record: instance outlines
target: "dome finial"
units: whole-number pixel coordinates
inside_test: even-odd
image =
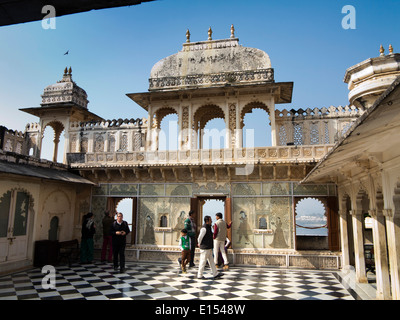
[[[231,30],[230,28],[231,32],[230,38],[235,38],[234,31],[235,33],[235,29],[233,23],[231,26]]]
[[[208,40],[212,40],[212,31],[211,27],[209,27],[208,32]]]
[[[385,51],[382,45],[380,45],[380,50],[379,50],[380,52],[380,56],[384,56],[384,51]]]
[[[186,42],[188,42],[189,44],[190,40],[190,33],[189,29],[187,29],[186,34]]]
[[[392,54],[393,54],[393,48],[391,44],[389,46],[389,53]]]

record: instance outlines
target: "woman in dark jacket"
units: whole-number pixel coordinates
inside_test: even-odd
[[[94,244],[93,243],[93,237],[95,233],[95,227],[93,213],[90,212],[84,216],[82,226],[82,231],[81,250],[80,259],[81,263],[91,263],[93,259]]]

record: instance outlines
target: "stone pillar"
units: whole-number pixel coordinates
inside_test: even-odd
[[[94,132],[89,132],[88,137],[88,145],[87,152],[89,153],[93,153],[95,148],[94,149],[95,144],[94,137]],[[120,134],[118,134],[119,138],[118,143],[118,148],[120,148]]]
[[[105,135],[104,138],[105,136],[104,145],[104,152],[111,152],[111,150],[109,150],[110,146],[110,133],[108,132],[107,131]]]
[[[362,209],[357,209],[349,211],[352,216],[353,231],[354,237],[355,264],[356,270],[356,281],[359,283],[367,283],[366,269],[365,264],[364,246],[363,223],[364,218],[362,213]]]
[[[55,133],[55,136],[53,141],[54,143],[53,156],[53,160],[52,160],[53,162],[57,162],[58,152],[58,146],[60,139],[59,140],[60,134],[61,133]]]
[[[373,223],[373,238],[374,250],[375,268],[376,278],[377,292],[376,298],[382,300],[390,299],[390,288],[389,271],[387,255],[386,237],[385,226],[385,216],[384,218],[381,208],[376,210],[369,210],[369,214],[371,215]]]
[[[152,150],[153,146],[153,133],[154,121],[152,109],[153,109],[151,105],[149,105],[148,108],[148,127],[146,141],[146,150],[148,151]]]
[[[236,122],[237,134],[238,140],[237,138],[236,148],[243,148],[243,131],[241,115],[241,107],[238,99],[237,105]]]
[[[275,118],[275,104],[273,98],[272,99],[271,97],[270,102],[268,105],[269,113],[269,117],[271,125],[271,140],[272,146],[277,146],[277,136]]]
[[[341,241],[342,261],[342,267],[350,265],[349,245],[348,240],[347,218],[347,211],[344,209],[340,209],[339,212],[339,217],[340,231]]]
[[[226,148],[235,149],[237,142],[237,105],[234,103],[229,103],[228,106],[228,119],[226,120],[227,126],[226,125],[227,135],[227,139]]]
[[[392,296],[393,300],[400,300],[400,217],[399,212],[397,217],[393,210],[389,209],[384,209],[383,212],[386,218],[386,224],[388,247],[391,282]]]
[[[179,150],[190,150],[191,142],[191,132],[190,127],[191,121],[189,121],[190,117],[189,112],[189,106],[182,106],[181,109],[181,113],[179,117],[179,122],[180,120],[179,127],[180,131],[178,135],[179,147],[178,145]]]

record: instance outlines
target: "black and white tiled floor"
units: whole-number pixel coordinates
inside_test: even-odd
[[[211,277],[210,269],[206,269],[204,274],[206,279],[201,280],[197,279],[197,267],[189,269],[187,274],[182,274],[178,268],[178,264],[127,263],[127,269],[125,273],[115,272],[111,264],[100,263],[56,267],[55,289],[43,289],[42,280],[45,275],[40,268],[33,269],[0,277],[0,299],[22,300],[26,299],[33,300],[107,300],[111,299],[146,300],[226,300],[234,299],[245,300],[354,300],[361,299],[354,291],[346,289],[337,272],[257,268],[233,267],[224,273],[222,278],[215,280]]]

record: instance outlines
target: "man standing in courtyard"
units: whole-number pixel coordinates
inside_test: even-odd
[[[117,214],[117,220],[113,222],[110,231],[111,236],[112,234],[112,238],[113,258],[114,270],[118,270],[118,261],[119,263],[119,267],[121,273],[125,271],[125,257],[126,237],[128,233],[129,235],[130,230],[127,222],[123,220],[123,214],[119,212]]]
[[[196,231],[195,212],[192,210],[190,210],[188,215],[190,216],[184,221],[184,227],[187,231],[187,234],[190,238],[191,247],[190,250],[190,258],[189,267],[193,267],[195,266],[194,261],[195,250],[196,244]]]
[[[220,278],[223,274],[218,272],[212,256],[213,240],[213,236],[211,226],[212,220],[210,216],[204,216],[204,223],[200,231],[198,239],[198,245],[200,248],[200,260],[198,273],[197,278],[200,279],[204,279],[203,273],[207,260],[211,268],[214,279]]]
[[[214,241],[214,261],[217,266],[218,264],[218,259],[219,251],[221,252],[224,263],[224,268],[223,266],[224,271],[229,269],[229,263],[225,249],[225,243],[227,236],[227,231],[231,226],[231,221],[228,225],[222,218],[222,213],[218,212],[217,214],[216,212],[216,222],[214,225],[214,231],[213,235]]]

